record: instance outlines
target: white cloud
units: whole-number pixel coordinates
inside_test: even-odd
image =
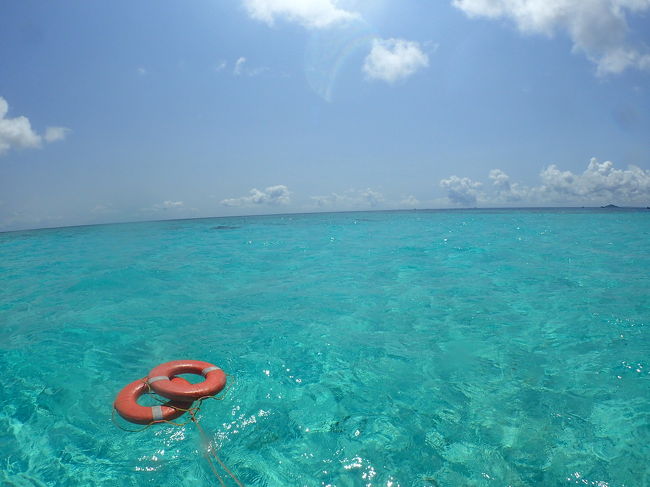
[[[152,206],[140,208],[139,212],[149,218],[176,218],[196,216],[199,212],[198,208],[189,207],[182,201],[166,200],[165,201],[151,205]],[[107,215],[116,211],[118,211],[110,205],[98,205],[93,211],[93,213]]]
[[[252,77],[261,75],[268,72],[269,68],[264,66],[252,67],[248,67],[248,59],[242,56],[238,58],[234,65],[232,73],[235,76],[244,76]],[[215,69],[218,71],[220,71],[226,68],[226,63],[224,62]]]
[[[102,215],[107,214],[114,213],[115,211],[111,204],[98,204],[93,207],[90,211],[92,214]]]
[[[219,72],[225,70],[227,66],[227,65],[226,61],[222,61],[215,67],[215,71]]]
[[[44,137],[38,134],[32,129],[29,119],[24,116],[20,116],[13,118],[6,118],[9,108],[8,104],[4,98],[0,96],[0,157],[11,148],[37,148],[41,147],[43,139],[48,143],[65,139],[66,135],[70,132],[70,129],[63,127],[47,127]]]
[[[476,206],[477,202],[477,198],[479,194],[478,190],[483,184],[465,177],[461,178],[452,174],[449,178],[440,180],[440,186],[447,191],[447,196],[452,204],[464,206]]]
[[[551,35],[558,30],[565,31],[573,41],[573,51],[582,52],[597,65],[598,74],[619,73],[630,67],[646,70],[650,70],[650,54],[641,52],[636,48],[627,44],[626,39],[630,30],[626,17],[627,13],[639,13],[650,9],[650,0],[452,0],[453,5],[472,17],[480,16],[494,19],[505,18],[512,20],[520,31],[526,33]]]
[[[390,83],[409,77],[419,70],[428,66],[429,62],[428,55],[421,50],[419,43],[400,39],[394,39],[377,39],[373,40],[371,51],[365,59],[363,69],[369,79],[381,80]]]
[[[375,208],[379,206],[384,202],[384,198],[383,194],[377,191],[368,188],[364,190],[357,190],[351,189],[341,193],[332,193],[328,195],[320,196],[313,196],[309,198],[320,208],[341,209]]]
[[[65,139],[67,135],[71,130],[67,128],[63,127],[47,127],[45,133],[44,137],[47,142],[53,142],[63,140]]]
[[[508,175],[499,169],[493,169],[489,174],[489,178],[492,182],[492,187],[481,191],[481,183],[454,176],[441,181],[441,185],[448,190],[448,198],[451,203],[465,206],[510,204],[515,203],[526,205],[602,205],[612,203],[619,205],[635,205],[646,206],[650,201],[650,171],[631,165],[625,170],[615,168],[611,161],[599,162],[593,157],[585,171],[579,174],[568,171],[563,171],[554,165],[549,166],[540,173],[540,184],[536,186],[527,186],[511,181]]]
[[[177,201],[167,200],[162,203],[163,204],[155,205],[155,207],[166,210],[167,209],[175,209],[184,207],[184,203],[181,201]]]
[[[222,200],[220,203],[226,206],[242,206],[265,205],[271,205],[288,204],[290,201],[290,192],[285,185],[277,185],[268,187],[263,191],[253,188],[248,196],[244,196],[237,198],[231,198]]]
[[[166,200],[162,202],[154,204],[151,206],[139,209],[141,213],[158,216],[162,213],[167,213],[176,217],[183,215],[196,213],[198,210],[195,208],[188,208],[183,201]],[[96,213],[105,213],[113,211],[112,205],[99,205],[92,211]]]
[[[40,228],[54,227],[61,226],[64,219],[64,216],[53,214],[43,214],[41,211],[39,215],[34,215],[22,210],[20,211],[13,211],[5,215],[0,215],[0,229],[4,231],[7,230],[14,230]]]
[[[489,174],[489,178],[492,182],[496,197],[496,201],[507,203],[524,201],[527,198],[533,198],[533,192],[528,188],[521,186],[519,183],[511,182],[509,177],[506,173],[499,169],[492,169]]]
[[[234,75],[241,75],[243,70],[244,64],[246,63],[246,59],[245,57],[241,57],[237,59],[237,60],[234,67],[233,72]]]
[[[360,196],[362,201],[366,203],[372,207],[376,207],[377,206],[384,201],[383,195],[381,193],[372,190],[368,188],[368,189],[361,191]]]
[[[148,70],[145,67],[141,66],[137,68],[137,71],[140,76],[145,76],[148,74]]]
[[[331,193],[330,195],[320,196],[311,196],[310,199],[319,207],[334,207],[339,206],[339,204],[348,202],[348,197],[337,193]]]
[[[581,174],[574,174],[569,171],[561,171],[554,165],[548,166],[541,174],[543,193],[561,198],[574,199],[589,201],[615,201],[623,203],[646,202],[650,199],[650,172],[635,166],[629,166],[627,170],[615,169],[611,160],[600,163],[593,157],[586,170]]]
[[[253,68],[246,71],[246,75],[252,77],[261,75],[269,72],[269,68],[264,66],[260,66],[260,67]]]
[[[14,118],[6,118],[8,111],[8,104],[4,98],[0,96],[0,156],[12,147],[29,148],[33,148],[40,147],[41,143],[41,136],[36,133],[32,130],[30,122],[28,118],[21,116]]]
[[[412,195],[410,195],[400,201],[400,205],[403,207],[414,208],[418,206],[420,206],[420,202],[417,198]]]
[[[336,0],[244,0],[244,5],[251,17],[272,26],[277,19],[282,19],[300,24],[308,28],[324,28],[360,18],[359,14],[339,8]]]
[[[500,192],[507,192],[511,190],[511,186],[510,182],[509,177],[506,173],[499,169],[494,169],[489,172],[489,177],[493,182],[494,187]]]

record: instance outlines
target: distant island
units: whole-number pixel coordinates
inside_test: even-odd
[[[605,206],[601,206],[601,208],[619,208],[619,207],[613,204],[609,204]]]

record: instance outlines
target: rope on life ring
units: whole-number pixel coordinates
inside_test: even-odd
[[[141,396],[150,390],[145,378],[134,381],[124,387],[118,394],[114,402],[114,408],[121,417],[128,421],[138,424],[149,424],[173,420],[184,414],[192,405],[193,400],[172,400],[160,405],[152,406],[143,406],[138,404],[137,401]],[[172,383],[182,385],[191,385],[188,381],[180,377],[172,377],[170,381]]]
[[[192,401],[218,394],[226,385],[226,375],[222,369],[208,362],[193,360],[177,360],[164,363],[152,369],[146,379],[147,383],[156,394],[175,401]],[[191,374],[202,375],[205,379],[201,382],[195,384],[175,382],[172,378],[180,374]]]
[[[169,362],[154,368],[149,376],[130,383],[119,392],[113,404],[113,422],[121,429],[131,432],[143,431],[156,423],[167,423],[172,425],[183,426],[188,423],[176,423],[172,421],[187,412],[197,428],[206,447],[204,453],[212,471],[222,487],[226,487],[224,480],[219,474],[211,456],[227,473],[239,487],[245,486],[225,464],[218,454],[209,437],[200,425],[197,415],[205,399],[222,400],[224,396],[214,397],[226,387],[226,374],[218,367],[207,362],[186,360]],[[162,403],[156,406],[143,406],[136,403],[143,394],[155,392],[169,401],[158,400]],[[146,425],[138,430],[126,429],[115,422],[114,412],[129,422]],[[197,384],[192,384],[184,378],[175,375],[185,373],[204,375],[205,380]],[[170,397],[158,390],[166,391],[174,397]],[[156,389],[150,384],[160,384]],[[195,399],[199,405],[193,406]]]

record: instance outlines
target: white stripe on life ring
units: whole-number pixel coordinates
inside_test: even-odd
[[[211,366],[202,370],[201,374],[204,376],[208,375],[206,374],[208,373],[215,370],[221,370],[219,367],[215,366]]]
[[[156,376],[154,377],[148,378],[147,382],[150,384],[157,381],[164,380],[170,380],[169,377],[165,376]]]
[[[153,406],[151,407],[152,411],[152,420],[154,421],[158,421],[163,419],[163,414],[162,407],[158,405],[157,406]]]

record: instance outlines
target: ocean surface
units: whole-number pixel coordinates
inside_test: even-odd
[[[337,213],[188,220],[51,229],[0,234],[0,486],[220,486],[204,455],[205,447],[195,425],[156,425],[137,433],[122,430],[130,424],[112,417],[112,402],[120,389],[158,364],[175,359],[197,359],[220,365],[230,376],[231,386],[221,401],[205,401],[197,417],[224,462],[246,486],[584,486],[633,487],[650,485],[650,211],[546,209]],[[220,470],[228,486],[237,485]]]

